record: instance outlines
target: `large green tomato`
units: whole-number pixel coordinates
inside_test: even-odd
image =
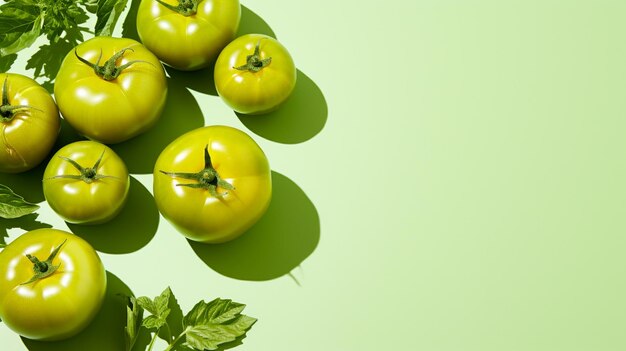
[[[267,158],[261,149],[251,137],[236,128],[222,126],[208,126],[191,131],[179,137],[166,147],[157,159],[154,170],[154,194],[157,206],[162,215],[185,236],[191,240],[208,243],[219,243],[234,239],[253,225],[265,213],[271,198],[271,172]]]
[[[118,214],[125,203],[129,189],[129,174],[126,166],[121,158],[111,149],[105,145],[92,141],[78,141],[65,146],[58,151],[49,162],[44,172],[43,191],[46,200],[52,209],[67,222],[79,224],[99,224],[110,220]]]
[[[57,340],[71,337],[85,328],[99,311],[106,292],[106,274],[102,262],[94,249],[84,240],[73,234],[53,229],[38,229],[21,235],[0,252],[0,319],[11,329],[26,338],[40,340]]]
[[[265,35],[257,34],[247,34],[236,39],[226,46],[219,56],[215,64],[214,77],[217,92],[224,102],[237,112],[244,114],[261,114],[269,112],[279,107],[290,95],[295,88],[297,72],[293,59],[285,47],[275,39]]]
[[[156,123],[164,107],[167,91],[165,72],[158,58],[142,45],[132,39],[105,37],[95,37],[79,45],[65,57],[57,75],[54,87],[55,97],[62,115],[77,132],[93,140],[108,144],[122,142],[144,132]]]
[[[13,173],[22,172],[31,169],[40,163],[50,152],[57,138],[60,128],[60,120],[57,106],[49,93],[35,81],[30,78],[16,74],[1,73],[0,78],[2,100],[0,104],[0,172]]]
[[[137,30],[142,43],[166,64],[176,69],[188,71],[206,67],[213,63],[223,48],[233,39],[238,28],[241,14],[240,4],[238,0],[142,0],[138,9],[137,20]]]

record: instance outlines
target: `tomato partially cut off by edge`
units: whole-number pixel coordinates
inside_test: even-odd
[[[101,224],[114,218],[122,209],[126,201],[129,189],[130,182],[128,170],[122,159],[111,149],[105,145],[94,141],[79,141],[67,145],[56,152],[49,162],[44,172],[43,191],[46,200],[52,209],[67,222],[78,224]]]
[[[103,302],[106,290],[106,273],[103,265],[95,250],[83,239],[73,234],[53,229],[37,229],[24,234],[7,245],[0,253],[0,318],[10,329],[27,338],[38,340],[58,340],[68,338],[82,331],[92,320],[98,312]],[[34,264],[27,254],[45,264],[51,273],[34,281]],[[44,262],[53,256],[49,263]],[[51,254],[58,249],[56,255]]]
[[[181,136],[166,147],[157,159],[154,170],[154,194],[157,206],[162,215],[180,232],[191,240],[207,243],[218,243],[232,240],[246,231],[265,213],[271,198],[271,172],[268,160],[258,144],[247,134],[235,128],[224,126],[209,126],[196,129]]]
[[[184,1],[170,0],[165,0],[161,3],[155,0],[142,0],[139,6],[137,14],[137,32],[143,44],[166,64],[176,69],[186,71],[197,70],[212,65],[222,49],[234,38],[238,28],[241,15],[240,4],[238,0],[188,0]]]
[[[1,73],[0,78],[1,99],[0,104],[0,172],[11,173],[23,172],[33,168],[42,162],[50,152],[56,140],[60,130],[60,119],[57,107],[51,95],[45,89],[32,79],[19,74]]]

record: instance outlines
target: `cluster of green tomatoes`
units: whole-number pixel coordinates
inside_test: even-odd
[[[243,114],[261,114],[277,109],[295,88],[296,68],[287,50],[274,38],[252,33],[234,39],[241,15],[239,0],[153,0],[143,0],[138,8],[137,29],[142,43],[127,38],[95,37],[76,46],[65,58],[56,77],[54,88],[55,99],[33,79],[17,74],[0,74],[0,86],[2,90],[0,144],[0,172],[19,173],[33,168],[48,157],[60,131],[60,114],[85,140],[65,145],[51,157],[43,176],[43,193],[50,207],[68,223],[96,225],[112,220],[123,209],[129,190],[129,174],[125,163],[107,144],[120,143],[141,134],[157,123],[166,101],[167,87],[163,63],[175,69],[189,71],[201,69],[214,63],[214,80],[218,94],[233,110]],[[159,211],[178,231],[191,240],[207,243],[219,243],[234,239],[253,225],[267,209],[271,196],[271,171],[266,156],[252,138],[242,131],[228,126],[206,126],[181,135],[162,151],[154,166],[153,193]],[[84,328],[99,310],[106,288],[106,277],[103,265],[94,249],[79,236],[53,229],[40,229],[22,235],[9,244],[0,254],[0,316],[5,324],[21,335],[33,339],[54,340],[72,336]]]

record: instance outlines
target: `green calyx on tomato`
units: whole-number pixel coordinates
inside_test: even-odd
[[[24,255],[34,264],[33,269],[34,273],[33,277],[21,285],[26,285],[45,278],[53,274],[61,265],[54,265],[53,261],[58,254],[63,245],[66,243],[67,239],[65,239],[61,244],[54,249],[45,261],[41,261],[36,257],[29,254]]]
[[[218,187],[228,190],[234,190],[234,186],[221,178],[213,166],[208,150],[208,145],[206,145],[204,151],[204,168],[200,171],[196,173],[174,172],[168,172],[161,170],[159,171],[162,173],[175,178],[181,178],[185,179],[196,180],[198,183],[177,184],[177,186],[184,186],[192,188],[199,188],[208,190],[210,195],[214,197],[221,197],[229,193],[228,192],[220,193],[216,192]]]
[[[171,5],[161,0],[155,0],[160,4],[167,8],[180,14],[184,16],[188,16],[195,15],[197,12],[198,4],[203,0],[179,0],[179,4],[176,6]]]
[[[100,51],[100,55],[97,60],[95,64],[90,62],[78,55],[76,48],[74,52],[78,60],[89,66],[93,68],[96,75],[97,75],[103,79],[108,81],[116,79],[125,69],[134,64],[139,62],[148,63],[147,61],[137,60],[130,61],[121,66],[117,66],[117,62],[123,55],[127,50],[134,51],[133,49],[129,48],[124,48],[113,55],[101,66],[99,65],[102,57],[102,50]]]
[[[92,183],[93,181],[98,180],[104,178],[114,178],[113,176],[107,175],[98,174],[97,172],[105,152],[106,148],[95,163],[93,167],[82,167],[79,163],[75,161],[70,158],[63,156],[57,156],[60,158],[68,162],[82,174],[78,175],[73,175],[67,174],[57,175],[50,178],[52,179],[63,178],[70,179],[81,180],[88,184]]]
[[[263,59],[260,56],[260,39],[255,46],[254,54],[250,55],[247,55],[246,60],[246,64],[236,67],[232,67],[238,70],[243,71],[257,72],[259,71],[271,63],[272,58],[270,57]]]
[[[8,74],[5,78],[2,89],[2,104],[0,107],[0,114],[2,122],[10,122],[13,118],[16,113],[23,111],[34,108],[26,105],[11,105],[9,100],[8,93]]]

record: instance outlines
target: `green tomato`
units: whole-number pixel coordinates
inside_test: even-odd
[[[154,195],[158,209],[167,220],[185,236],[191,240],[207,243],[219,243],[234,239],[251,227],[265,213],[271,198],[271,172],[267,158],[261,149],[251,137],[236,128],[222,126],[208,126],[191,131],[179,137],[166,147],[157,159],[154,170]]]
[[[38,165],[50,152],[56,140],[60,130],[60,121],[58,109],[51,95],[35,81],[30,78],[17,74],[1,73],[0,78],[0,83],[2,87],[2,100],[0,104],[0,172],[15,173],[26,171]]]
[[[90,139],[107,144],[120,143],[144,132],[155,124],[160,116],[166,100],[167,88],[165,73],[159,59],[142,45],[132,39],[105,37],[95,37],[79,45],[65,57],[55,80],[54,93],[62,116],[78,133]]]
[[[238,0],[142,0],[139,6],[137,16],[137,31],[143,44],[166,64],[174,68],[187,71],[200,69],[208,66],[215,61],[221,50],[233,39],[238,28],[241,14],[241,8]]]
[[[280,106],[290,95],[295,88],[297,72],[293,59],[285,47],[275,39],[265,35],[257,34],[248,34],[240,37],[231,42],[220,54],[216,62],[214,72],[214,79],[217,91],[222,100],[235,111],[244,114],[261,114],[271,112]]]
[[[10,329],[27,338],[38,340],[58,340],[70,337],[78,333],[88,325],[100,309],[106,292],[106,275],[104,267],[95,250],[84,240],[73,234],[53,229],[38,229],[21,235],[0,252],[0,318]]]
[[[119,213],[126,201],[130,184],[128,170],[122,159],[111,149],[105,145],[92,141],[80,141],[64,146],[52,158],[44,171],[43,192],[46,200],[52,209],[67,222],[78,224],[98,224],[111,220]]]

